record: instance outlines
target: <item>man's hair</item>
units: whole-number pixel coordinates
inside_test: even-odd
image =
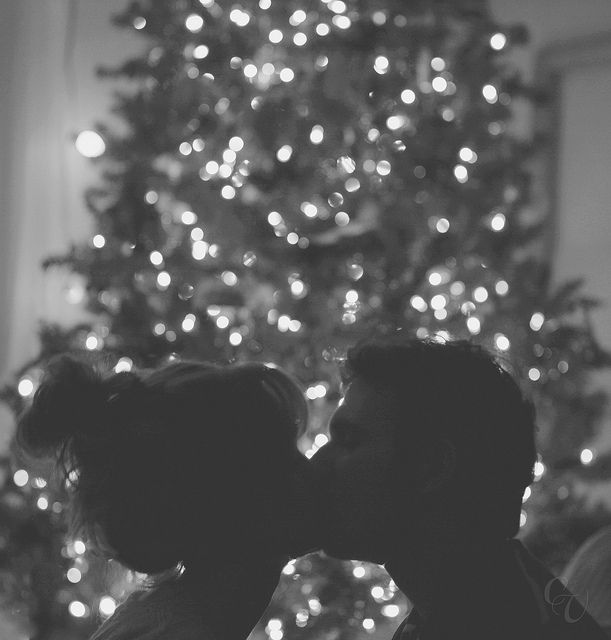
[[[511,375],[483,347],[464,341],[437,342],[428,340],[386,339],[359,343],[348,352],[344,372],[347,382],[357,378],[388,396],[396,417],[397,455],[408,464],[409,455],[417,456],[417,444],[441,438],[449,441],[456,450],[456,473],[451,490],[457,497],[457,505],[475,527],[482,527],[504,537],[511,537],[518,532],[523,492],[533,479],[533,468],[536,461],[535,436],[535,414],[533,405],[523,394]]]

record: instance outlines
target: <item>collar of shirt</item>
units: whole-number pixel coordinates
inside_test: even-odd
[[[510,539],[473,554],[464,554],[444,568],[444,579],[436,595],[433,613],[426,621],[413,609],[394,634],[393,640],[437,640],[465,636],[462,632],[468,632],[471,639],[483,637],[508,638],[578,638],[582,640],[603,639],[598,628],[564,585],[533,557],[517,539]],[[567,611],[572,617],[570,621],[566,619]]]

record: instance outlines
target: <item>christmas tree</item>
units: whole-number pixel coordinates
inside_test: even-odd
[[[41,332],[41,356],[23,366],[2,396],[17,412],[35,391],[44,362],[55,353],[71,350],[99,358],[118,371],[184,357],[228,362],[252,359],[277,362],[301,380],[312,409],[312,425],[302,444],[308,457],[326,442],[325,423],[339,393],[337,363],[347,346],[364,336],[401,331],[408,336],[473,339],[510,360],[539,407],[541,460],[536,467],[537,482],[525,496],[523,532],[537,554],[557,570],[586,535],[611,516],[585,504],[588,482],[609,478],[609,458],[586,448],[604,407],[604,395],[589,389],[589,373],[609,363],[591,331],[588,314],[595,302],[583,297],[578,281],[553,290],[541,246],[547,220],[530,200],[532,145],[515,138],[509,126],[513,100],[535,100],[508,61],[507,51],[525,42],[524,28],[497,26],[481,0],[258,0],[229,6],[212,0],[144,0],[131,3],[115,22],[143,38],[144,54],[100,75],[131,82],[131,90],[116,95],[115,110],[127,126],[120,134],[100,124],[81,144],[101,147],[102,185],[87,192],[87,205],[96,222],[92,239],[46,261],[45,268],[65,268],[81,275],[92,322],[67,329],[45,325]],[[20,613],[35,626],[35,638],[84,638],[139,577],[108,567],[79,540],[69,539],[61,513],[66,498],[49,484],[48,469],[25,468],[23,461],[6,460],[0,507],[7,513],[0,530],[0,570],[11,587],[3,607]],[[254,638],[353,638],[388,635],[409,606],[381,567],[312,555],[287,565],[274,600],[254,634]],[[42,591],[35,575],[43,563],[50,572]],[[20,525],[35,533],[21,537]]]

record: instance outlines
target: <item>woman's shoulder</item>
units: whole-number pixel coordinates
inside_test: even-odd
[[[216,640],[207,628],[198,604],[180,579],[173,579],[152,587],[135,591],[93,635],[90,640]]]

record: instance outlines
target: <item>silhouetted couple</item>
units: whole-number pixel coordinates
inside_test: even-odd
[[[90,365],[64,355],[50,363],[30,409],[21,418],[17,437],[24,447],[35,454],[56,453],[72,483],[76,529],[109,555],[138,572],[167,575],[151,588],[135,592],[94,635],[95,640],[245,640],[268,604],[286,560],[321,548],[332,556],[382,563],[414,607],[394,635],[401,640],[601,640],[605,637],[581,605],[517,540],[524,489],[531,483],[536,459],[534,411],[512,378],[483,349],[463,342],[395,341],[363,343],[349,351],[344,366],[346,394],[330,423],[330,441],[309,462],[296,448],[296,438],[306,426],[306,403],[297,385],[279,369],[253,363],[224,367],[194,362],[174,362],[156,370],[102,375]]]

